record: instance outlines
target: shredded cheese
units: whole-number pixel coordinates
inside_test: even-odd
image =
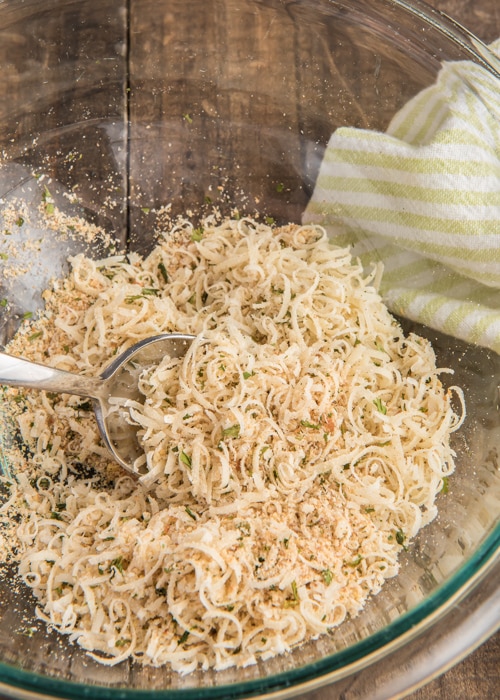
[[[38,615],[106,665],[130,658],[151,665],[169,664],[177,672],[248,665],[284,652],[341,624],[346,617],[356,615],[387,579],[398,573],[398,556],[419,530],[436,516],[436,497],[455,467],[449,437],[462,423],[452,407],[452,392],[464,405],[460,388],[443,389],[430,343],[416,335],[405,336],[382,302],[373,284],[379,270],[367,278],[347,249],[331,247],[324,230],[316,226],[273,227],[247,219],[222,221],[208,218],[198,229],[187,221],[177,222],[145,260],[134,254],[93,261],[81,255],[72,259],[72,273],[45,293],[46,313],[19,332],[8,350],[81,374],[98,375],[114,356],[138,340],[162,332],[179,331],[197,336],[184,359],[166,359],[141,373],[140,388],[145,400],[118,406],[128,421],[138,426],[145,463],[156,487],[148,492],[114,466],[101,442],[90,408],[82,399],[9,389],[4,393],[32,457],[16,456],[16,488],[2,509],[24,515],[17,531],[20,575],[39,600]]]

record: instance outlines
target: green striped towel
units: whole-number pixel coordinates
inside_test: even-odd
[[[379,292],[393,312],[472,343],[491,348],[500,353],[500,79],[480,65],[467,61],[444,63],[435,84],[418,94],[393,119],[385,134],[356,128],[339,128],[332,136],[327,147],[312,197],[304,214],[304,222],[323,224],[335,243],[351,246],[353,254],[368,268],[373,261],[382,261],[385,269]],[[489,49],[500,58],[500,38]]]

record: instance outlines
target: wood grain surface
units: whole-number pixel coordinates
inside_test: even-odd
[[[500,632],[497,633],[459,664],[410,695],[408,700],[497,700],[500,696]],[[500,37],[500,0],[426,0],[429,5],[453,18],[487,44]]]
[[[409,700],[459,700],[463,698],[469,700],[495,700],[500,697],[500,632],[498,632],[463,661],[409,696]],[[496,0],[427,0],[429,5],[453,18],[486,43],[490,42],[500,37],[500,2]]]
[[[330,102],[320,81],[300,79],[310,68],[305,59],[291,68],[275,53],[271,73],[266,68],[270,58],[252,46],[252,31],[242,32],[241,43],[227,42],[226,27],[258,21],[245,10],[244,0],[229,0],[219,5],[220,17],[207,16],[213,4],[197,0],[195,13],[190,0],[168,0],[168,12],[155,15],[156,0],[100,0],[99,4],[82,0],[65,0],[65,26],[78,28],[62,48],[47,41],[47,37],[62,37],[58,0],[2,0],[0,94],[9,98],[0,101],[0,149],[9,148],[19,134],[31,133],[34,143],[22,145],[16,160],[44,167],[38,153],[51,153],[51,175],[69,189],[76,185],[89,216],[125,240],[128,231],[134,232],[130,245],[141,250],[145,232],[151,225],[151,209],[171,199],[188,205],[217,195],[226,186],[234,193],[230,204],[238,204],[237,193],[245,187],[244,198],[266,206],[278,219],[297,219],[309,197],[321,151],[310,134],[328,139],[332,114],[337,123],[353,122],[353,112],[359,126],[384,126],[367,123],[362,110],[357,110],[354,91],[345,91],[344,99],[332,94]],[[500,698],[500,632],[460,663],[408,697],[412,700],[495,700]],[[451,17],[487,43],[500,37],[500,0],[427,0],[428,4]],[[299,42],[301,55],[328,49],[328,37],[307,30],[293,33],[287,23],[273,23],[273,0],[263,0],[260,21],[266,24],[272,44],[284,53],[294,51],[293,42]],[[98,146],[99,158],[86,161],[85,148],[78,170],[67,167],[74,152],[74,132],[66,127],[68,113],[79,126],[78,138],[90,140]],[[213,51],[225,51],[228,59],[216,86],[202,77]],[[373,92],[372,99],[382,102],[406,101],[404,92],[393,96],[388,82],[380,95],[375,80],[356,86],[356,90]],[[238,110],[253,115],[254,128],[242,127],[241,138],[232,138],[224,114],[237,121]],[[52,105],[50,92],[40,90],[40,82],[66,81],[69,87],[62,100]],[[174,27],[192,26],[201,42],[193,52],[180,41]],[[294,139],[292,148],[283,139],[282,120],[284,110],[297,127],[287,138]],[[32,7],[32,24],[19,31],[16,15]],[[23,110],[16,97],[30,91],[37,111]],[[247,84],[235,93],[235,77],[245,61]],[[245,163],[246,173],[232,172],[230,183],[224,175],[232,162]],[[37,66],[37,83],[22,84],[32,73],[19,62]],[[279,80],[287,100],[273,100],[272,87]],[[13,113],[19,115],[16,134],[4,127]],[[143,31],[146,17],[155,17],[155,32]],[[321,691],[321,700],[338,700],[327,688]],[[307,83],[307,97],[297,96],[297,87]],[[270,87],[264,103],[259,100],[267,80]],[[162,65],[169,65],[169,83],[165,85]],[[206,141],[217,143],[217,149],[206,149]],[[283,153],[294,153],[284,165]],[[323,122],[318,115],[323,109],[327,115]],[[412,94],[411,81],[403,88]],[[289,12],[300,11],[294,2]],[[64,62],[56,60],[64,49]],[[304,170],[304,163],[310,163],[310,173]]]
[[[136,67],[132,72],[135,81],[130,87],[133,93],[149,95],[149,100],[132,100],[132,121],[139,125],[146,119],[159,124],[155,149],[148,152],[132,151],[132,172],[141,173],[140,160],[146,160],[149,168],[143,181],[131,181],[131,197],[138,203],[132,213],[135,230],[141,230],[142,207],[156,204],[143,199],[152,192],[160,199],[165,194],[158,189],[168,173],[173,197],[199,199],[200,193],[192,190],[199,187],[209,193],[216,173],[222,171],[228,159],[246,163],[250,171],[262,171],[259,142],[266,137],[272,145],[273,126],[279,126],[283,105],[270,100],[265,111],[253,99],[253,89],[267,80],[262,68],[266,65],[266,55],[254,54],[245,93],[235,96],[230,90],[233,75],[252,53],[250,30],[238,47],[226,44],[225,29],[233,22],[241,22],[242,3],[227,3],[226,14],[215,20],[204,17],[204,3],[198,3],[196,13],[192,16],[190,3],[171,2],[171,14],[163,18],[165,26],[162,54],[166,60],[179,65],[179,74],[174,93],[169,94],[170,104],[166,107],[162,93],[162,74],[151,69],[151,52],[159,51],[152,38],[145,40],[134,55]],[[411,695],[411,700],[453,700],[461,698],[484,700],[500,698],[500,634],[497,634],[462,662]],[[429,0],[428,4],[451,17],[487,43],[500,37],[500,0]],[[186,71],[192,76],[206,68],[199,56],[210,56],[211,45],[227,51],[227,73],[217,82],[227,83],[228,91],[211,89],[205,83],[196,100],[191,96],[188,114],[183,94]],[[255,112],[259,128],[243,134],[238,146],[227,138],[226,148],[220,116],[232,108],[226,101],[237,98],[241,109]],[[206,44],[189,56],[177,40],[171,25],[188,22],[212,27],[205,38]],[[278,79],[290,88],[290,100],[285,107],[288,112],[298,110],[295,117],[301,131],[307,133],[311,111],[306,114],[301,113],[294,94],[294,79],[300,83],[300,70],[292,77],[287,71],[287,66],[274,59],[272,80]],[[272,194],[283,170],[273,173],[273,155],[271,147],[266,169],[269,174],[268,189],[257,178],[253,184],[252,196],[267,199],[273,211],[279,211],[279,204]],[[294,177],[294,167],[290,163],[290,176],[285,185],[293,194],[287,202],[287,217],[295,206],[300,211],[308,195],[307,184]],[[176,174],[175,164],[186,158],[190,169],[206,168],[206,179],[191,183],[186,173]],[[285,23],[273,29],[272,41],[282,45],[284,54],[291,47],[292,33]],[[139,13],[131,16],[131,36],[140,35],[142,21],[149,5],[154,6],[154,0],[142,0]],[[200,144],[207,133],[211,135],[218,129],[217,142],[223,146],[217,153],[208,154],[211,168],[207,168],[207,152]],[[314,34],[305,32],[299,36],[302,54],[307,56],[307,43]],[[156,82],[154,86],[143,83],[140,67],[148,64],[147,74]],[[172,138],[167,138],[163,116],[166,109],[171,117],[178,116],[168,124]],[[350,98],[345,104],[352,122],[353,102]],[[315,103],[314,83],[306,98]],[[332,104],[326,109],[342,111],[343,105]],[[320,698],[335,698],[324,688]],[[317,86],[324,110],[324,91]],[[363,122],[361,112],[359,126],[371,126]],[[362,85],[363,90],[372,89],[372,85]],[[336,114],[337,121],[342,122],[342,115]],[[268,12],[272,15],[272,1]],[[191,147],[186,146],[189,137]]]

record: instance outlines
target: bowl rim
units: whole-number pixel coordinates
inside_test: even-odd
[[[496,77],[500,79],[500,59],[496,57],[487,45],[462,24],[449,15],[429,5],[423,0],[391,0],[391,4],[398,7],[415,16],[441,33],[457,44],[480,64]]]
[[[97,700],[190,700],[239,700],[252,697],[266,698],[274,700],[312,691],[372,666],[384,656],[401,648],[421,635],[440,620],[459,602],[471,594],[500,560],[500,523],[498,523],[471,556],[446,580],[435,589],[432,594],[383,628],[347,648],[330,654],[319,660],[269,676],[228,684],[177,689],[165,688],[130,688],[119,686],[92,685],[46,675],[10,664],[0,660],[0,692],[20,700],[51,700],[58,698],[69,700],[81,700],[82,695]],[[430,26],[456,44],[477,63],[500,79],[500,61],[480,39],[453,18],[419,0],[383,0],[381,1],[414,16],[425,25]],[[500,627],[500,609],[489,609],[488,636]],[[446,659],[443,665],[452,660]]]

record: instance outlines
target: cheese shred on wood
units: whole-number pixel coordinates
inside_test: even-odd
[[[452,392],[464,407],[460,388],[443,389],[430,342],[413,334],[406,337],[375,291],[379,270],[367,277],[347,249],[332,247],[321,227],[292,225],[276,228],[248,219],[207,219],[200,228],[181,220],[164,236],[147,259],[134,254],[93,261],[81,255],[71,259],[71,273],[45,293],[46,310],[42,317],[24,326],[7,350],[79,374],[98,375],[119,351],[146,337],[171,330],[197,336],[184,359],[166,359],[141,373],[142,400],[119,408],[139,430],[146,466],[156,484],[147,491],[118,469],[101,443],[89,403],[81,398],[9,389],[4,394],[31,455],[19,454],[14,465],[17,489],[3,509],[23,518],[16,532],[20,575],[38,599],[37,615],[107,665],[130,658],[148,665],[169,665],[177,672],[248,665],[284,652],[341,624],[349,616],[355,616],[398,568],[398,557],[419,530],[436,516],[436,497],[455,467],[449,436],[462,422],[452,407]]]

